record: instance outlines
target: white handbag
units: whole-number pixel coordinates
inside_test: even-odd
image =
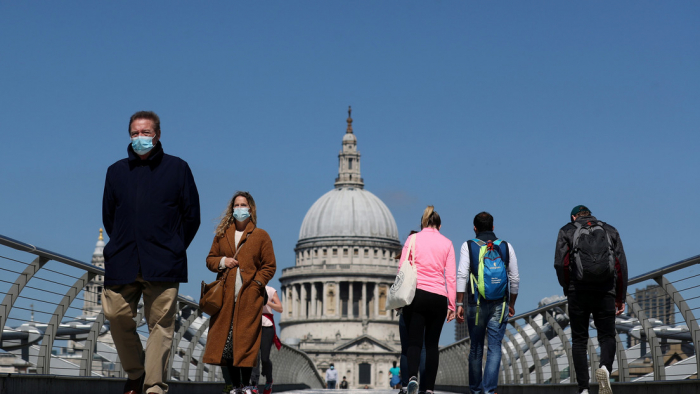
[[[417,280],[417,272],[415,264],[415,242],[416,234],[409,240],[408,256],[406,256],[396,277],[394,283],[391,287],[387,299],[386,310],[389,310],[401,308],[412,303],[415,295]]]

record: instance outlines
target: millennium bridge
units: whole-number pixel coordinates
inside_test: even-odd
[[[0,394],[41,392],[54,393],[120,393],[125,377],[109,332],[109,324],[101,311],[87,317],[78,303],[100,292],[87,286],[94,279],[104,275],[104,269],[37,246],[0,235],[0,299],[4,296],[0,309]],[[695,351],[700,345],[700,329],[694,315],[700,306],[700,256],[695,256],[657,269],[630,279],[629,286],[652,288],[659,296],[643,298],[636,294],[627,294],[627,315],[618,316],[616,323],[617,353],[611,379],[614,393],[700,393],[698,374],[700,363]],[[511,318],[502,347],[503,354],[499,380],[499,393],[576,393],[566,299],[558,299]],[[200,311],[196,300],[180,295],[178,299],[178,312],[169,372],[170,393],[220,393],[223,385],[221,368],[202,363],[209,318]],[[284,343],[280,351],[272,350],[271,357],[275,367],[275,391],[300,392],[314,394],[324,389],[324,379],[306,353]],[[470,342],[467,338],[440,349],[440,363],[436,389],[442,392],[469,393],[467,360]],[[588,349],[590,365],[597,366],[600,353],[592,321]],[[137,317],[138,331],[145,346],[149,334],[140,308]],[[370,391],[383,394],[396,393],[387,387],[369,387]],[[591,393],[597,393],[596,374],[592,374]],[[670,300],[660,314],[661,299]]]

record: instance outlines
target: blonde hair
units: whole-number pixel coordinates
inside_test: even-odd
[[[438,228],[441,224],[441,220],[439,214],[434,210],[434,206],[430,205],[424,210],[421,221],[421,228],[433,227]]]
[[[234,206],[235,199],[240,196],[246,198],[247,202],[250,207],[249,209],[251,222],[256,225],[257,221],[257,218],[255,201],[250,193],[243,191],[237,191],[232,198],[229,203],[226,210],[222,213],[220,222],[215,231],[215,235],[220,237],[224,235],[227,229],[233,224],[235,220],[233,216]]]

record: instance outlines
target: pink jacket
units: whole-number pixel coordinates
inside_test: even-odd
[[[455,310],[456,288],[456,266],[454,249],[451,241],[439,233],[438,229],[430,228],[425,228],[415,235],[415,254],[414,259],[417,269],[417,288],[432,293],[446,296],[448,300],[448,306],[450,310]],[[410,236],[404,245],[398,269],[409,256]]]

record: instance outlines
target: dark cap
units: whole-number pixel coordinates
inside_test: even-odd
[[[577,206],[573,208],[571,212],[571,216],[575,216],[577,214],[582,211],[589,211],[590,213],[590,209],[583,205],[577,205]]]

